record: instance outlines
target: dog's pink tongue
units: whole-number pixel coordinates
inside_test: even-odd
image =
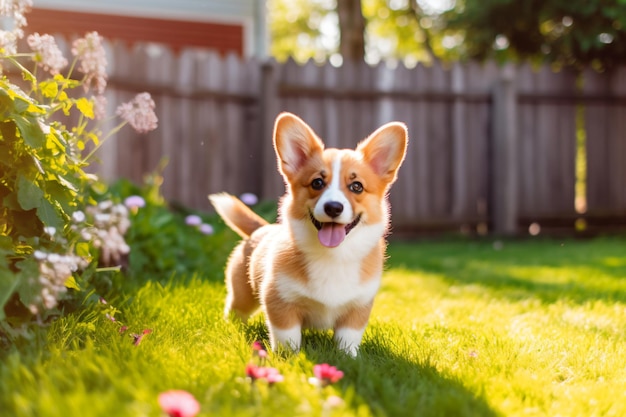
[[[321,244],[324,246],[332,248],[337,246],[345,239],[346,233],[344,225],[339,224],[335,223],[323,223],[322,228],[318,232],[318,238]]]

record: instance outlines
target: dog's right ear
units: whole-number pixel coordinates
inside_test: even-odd
[[[305,122],[295,115],[287,112],[282,112],[276,119],[274,130],[274,146],[277,156],[279,169],[284,176],[290,177],[297,173],[307,160],[323,151],[324,145],[314,132]]]

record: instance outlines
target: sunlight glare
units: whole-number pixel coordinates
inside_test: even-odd
[[[443,13],[453,8],[456,4],[456,0],[417,0],[419,5],[426,14],[431,15],[435,15]]]

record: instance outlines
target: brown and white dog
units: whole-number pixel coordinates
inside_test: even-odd
[[[297,116],[283,112],[275,120],[274,143],[279,169],[286,183],[287,191],[280,204],[280,223],[269,224],[236,198],[225,193],[209,195],[210,201],[228,226],[244,238],[232,252],[226,267],[227,296],[225,310],[226,317],[233,313],[244,321],[260,307],[265,313],[273,351],[282,345],[299,351],[302,328],[334,329],[334,338],[340,349],[351,355],[356,356],[380,284],[386,248],[385,236],[389,227],[388,190],[397,177],[397,171],[404,159],[408,140],[406,126],[395,121],[379,128],[353,150],[327,149],[311,128]]]

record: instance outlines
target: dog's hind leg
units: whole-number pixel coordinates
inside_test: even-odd
[[[225,271],[226,279],[227,294],[224,312],[226,320],[233,314],[244,322],[259,308],[259,303],[250,284],[248,276],[247,254],[246,246],[248,241],[242,241],[232,252]]]

